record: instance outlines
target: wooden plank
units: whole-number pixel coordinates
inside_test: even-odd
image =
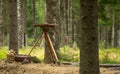
[[[47,28],[51,27],[55,27],[57,25],[53,24],[35,24],[34,27],[38,27],[42,28],[49,27]]]

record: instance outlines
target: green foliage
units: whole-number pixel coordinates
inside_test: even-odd
[[[117,22],[112,19],[112,14],[114,10],[115,15],[116,13],[120,13],[120,8],[119,10],[120,6],[120,0],[99,0],[99,14],[98,12],[99,18],[98,23],[101,27],[101,24],[103,26],[107,26],[112,25],[113,22]]]
[[[120,63],[120,50],[114,48],[112,49],[101,49],[99,52],[99,57],[100,63],[109,64],[116,64]]]
[[[79,60],[79,49],[74,50],[68,46],[66,46],[60,49],[61,57],[60,61],[61,59],[61,61],[74,62],[78,62]]]
[[[44,14],[45,16],[44,12],[45,14],[44,10],[45,6],[44,8],[44,1],[42,0],[36,0],[36,15],[37,23],[44,23]]]
[[[28,37],[34,38],[33,37],[33,7],[32,0],[27,0],[27,31]],[[44,1],[42,0],[36,0],[36,14],[35,12],[36,16],[36,24],[39,24],[44,23]],[[38,32],[41,30],[37,29],[37,33]]]
[[[107,22],[101,19],[98,20],[98,25],[107,25]]]

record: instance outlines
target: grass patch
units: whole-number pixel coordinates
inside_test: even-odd
[[[113,48],[111,49],[100,49],[99,52],[99,59],[100,63],[105,64],[120,64],[120,50],[118,49]],[[59,61],[62,62],[64,61],[69,62],[79,62],[80,61],[79,56],[79,51],[80,53],[79,49],[74,50],[74,49],[68,46],[67,46],[60,48],[60,57]],[[37,47],[32,51],[31,56],[35,56],[41,60],[42,62],[44,59],[44,49],[43,48],[41,49],[38,47]],[[5,58],[6,60],[6,55],[8,51],[7,49],[9,48],[5,47],[2,47],[4,48],[0,48],[0,59],[4,60]],[[19,54],[26,54],[27,55],[30,51],[31,47],[26,47],[22,49],[19,49]]]
[[[113,48],[111,49],[103,49],[99,50],[99,57],[100,63],[109,64],[118,64],[119,63],[120,65],[120,50],[118,49]]]
[[[6,55],[8,51],[6,47],[2,47],[4,48],[0,48],[0,58],[1,60],[5,60],[6,59]]]
[[[42,47],[42,49],[38,47],[37,47],[34,49],[33,50],[30,55],[33,56],[35,56],[42,61],[44,60],[44,49]],[[31,47],[26,47],[23,49],[19,49],[19,54],[24,54],[28,55],[29,51],[30,53]]]
[[[71,48],[67,46],[66,46],[62,48],[60,48],[60,59],[61,57],[60,61],[74,62],[79,62],[79,49],[74,50]]]

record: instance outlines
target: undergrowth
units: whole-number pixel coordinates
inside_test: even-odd
[[[105,64],[120,64],[120,50],[118,49],[112,48],[110,49],[100,49],[99,52],[99,59],[100,63]],[[60,48],[60,57],[59,61],[62,62],[64,61],[69,62],[79,62],[80,61],[79,58],[79,52],[80,52],[78,48],[76,49],[74,49],[68,46],[67,46]],[[44,59],[44,48],[40,49],[41,48],[37,47],[32,51],[31,56],[35,56],[41,60],[42,62]],[[5,60],[6,59],[6,55],[8,51],[8,48],[6,47],[2,47],[4,48],[0,48],[0,60]],[[27,55],[30,51],[31,47],[26,47],[22,49],[19,49],[19,54],[26,54]]]

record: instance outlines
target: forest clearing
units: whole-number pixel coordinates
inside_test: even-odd
[[[0,0],[0,74],[120,74],[120,0]]]
[[[79,62],[79,50],[77,49],[78,50],[73,50],[73,49],[67,46],[65,47],[64,47],[60,49],[61,51],[61,61],[60,61],[61,63],[67,61],[65,62],[70,62],[74,64],[66,65],[62,64],[56,65],[58,64],[47,64],[43,63],[44,53],[44,49],[39,49],[39,47],[36,47],[31,54],[31,56],[35,56],[41,60],[41,62],[37,63],[31,63],[23,64],[19,62],[15,62],[11,63],[5,62],[6,60],[6,55],[8,51],[6,49],[8,48],[4,47],[2,50],[0,50],[1,53],[0,54],[0,74],[79,74],[79,63],[75,64],[74,63],[75,62]],[[103,49],[99,51],[100,61],[100,63],[107,64],[116,64],[114,63],[119,64],[120,62],[119,58],[120,60],[119,54],[120,56],[120,51],[117,49]],[[100,67],[100,74],[120,74],[120,67]],[[23,50],[24,49],[20,49],[19,52],[21,54],[26,54],[30,51],[28,49],[31,47],[28,47]],[[104,51],[104,55],[103,53]]]

